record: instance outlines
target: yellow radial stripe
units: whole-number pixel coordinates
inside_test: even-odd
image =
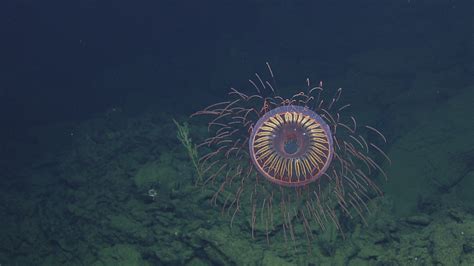
[[[300,166],[300,168],[301,176],[304,177],[306,176],[306,168],[304,168],[304,164],[302,159],[301,157],[298,161],[298,163]]]
[[[273,155],[275,154],[273,153],[271,153],[270,156],[265,159],[262,159],[263,164],[261,164],[259,165],[263,168],[266,168],[267,164],[266,164],[268,161],[272,156]]]
[[[272,162],[276,155],[275,153],[272,153],[265,161],[263,165],[262,164],[262,168],[267,166]]]
[[[273,135],[273,132],[264,131],[260,131],[255,135],[259,137],[269,136]]]
[[[297,123],[300,124],[304,117],[303,118],[303,114],[299,113],[298,115],[298,119]]]
[[[258,143],[264,141],[269,141],[272,139],[268,136],[266,136],[264,137],[256,138],[254,142],[254,143]]]
[[[325,146],[317,142],[313,142],[310,144],[316,147],[321,150],[328,151],[328,148]]]
[[[291,123],[291,117],[290,113],[286,112],[285,115],[285,122],[287,123]]]
[[[280,126],[282,123],[280,121],[273,117],[269,117],[269,119],[270,121],[278,126]]]
[[[322,157],[327,158],[327,154],[319,148],[313,145],[315,143],[311,143],[310,147],[308,148],[311,150],[315,152],[321,156],[324,156]]]
[[[314,136],[310,135],[310,139],[312,142],[316,142],[326,144],[328,143],[328,140],[326,136]]]
[[[275,177],[275,172],[276,174],[275,168],[277,161],[278,163],[278,158],[281,157],[277,155],[279,154],[275,154],[275,155],[272,159],[272,160],[268,166],[268,171],[273,171],[273,172],[272,176]]]
[[[277,128],[277,125],[273,123],[272,122],[267,120],[267,122],[266,120],[263,124],[266,126],[270,127],[274,129]]]
[[[283,179],[285,174],[286,167],[286,163],[287,159],[286,158],[282,160],[282,165],[279,173],[280,177],[280,179]]]
[[[275,114],[275,116],[274,116],[277,120],[278,121],[281,123],[284,123],[284,121],[280,114]]]
[[[310,150],[314,151],[317,155],[318,155],[325,158],[326,160],[328,157],[328,155],[316,147],[312,146],[311,145]]]
[[[266,151],[270,149],[270,146],[267,145],[260,148],[261,147],[254,147],[255,153],[257,155]]]
[[[258,156],[257,156],[256,160],[258,160],[258,161],[262,160],[268,156],[269,154],[273,152],[272,150],[268,149],[268,150]]]
[[[276,156],[279,158],[277,158],[277,162],[275,166],[274,173],[275,171],[274,176],[277,176],[281,170],[281,168],[282,158],[280,156]]]
[[[311,140],[316,142],[321,143],[327,144],[328,142],[326,138],[324,138],[312,137]]]
[[[320,164],[324,164],[324,162],[321,157],[322,156],[317,155],[319,154],[313,151],[309,152],[308,154],[311,156]]]
[[[300,159],[300,164],[301,172],[303,177],[306,177],[307,173],[306,175],[306,168],[304,162],[305,159]]]
[[[286,177],[287,181],[291,180],[293,173],[293,161],[292,159],[288,159],[287,161],[286,168]]]
[[[300,182],[301,172],[300,164],[299,160],[297,161],[295,161],[295,166],[297,166],[300,170],[298,175],[297,176],[297,182]]]
[[[292,164],[293,160],[288,160],[287,168],[288,170],[288,179],[290,180],[292,177],[293,172],[292,169],[293,171]]]
[[[275,174],[276,170],[276,165],[278,161],[279,156],[277,154],[272,161],[269,166],[269,170],[273,170]]]
[[[266,141],[261,142],[255,145],[254,144],[254,148],[258,149],[265,146],[269,146],[270,145],[270,141],[266,140]]]
[[[326,134],[320,133],[310,133],[310,136],[315,137],[327,138]]]
[[[308,121],[309,117],[310,116],[304,116],[301,121],[300,123],[303,127],[307,121]]]
[[[308,126],[307,127],[306,129],[310,131],[314,129],[320,128],[318,127],[321,125],[318,125],[320,124],[315,122]]]
[[[261,125],[260,130],[264,130],[272,132],[274,131],[274,128],[266,126],[262,126]]]
[[[310,162],[306,156],[303,160],[304,164],[305,168],[306,167],[308,175],[309,173],[310,175],[312,168],[310,164]]]
[[[305,124],[305,123],[309,125],[310,123],[314,123],[316,121],[309,116],[306,116],[305,118],[305,122],[301,124]]]
[[[321,127],[317,127],[319,128],[316,128],[308,129],[309,132],[314,133],[325,133],[324,129],[320,128]],[[318,125],[319,126],[319,123]]]
[[[262,160],[266,158],[269,154],[270,155],[271,152],[272,154],[272,150],[268,150],[263,152],[262,152],[259,154],[258,154],[256,159],[258,160]]]
[[[316,134],[321,133],[325,133],[325,131],[321,128],[315,128],[309,129],[308,127],[308,131],[311,133]]]
[[[302,127],[307,130],[310,131],[307,129],[313,125],[315,124],[311,121],[307,121],[306,124],[305,123]]]
[[[298,113],[294,112],[292,112],[292,122],[296,123],[298,118]]]
[[[307,154],[307,158],[311,161],[313,167],[311,167],[311,169],[315,167],[318,169],[319,172],[319,163],[313,158],[318,156],[316,155],[314,155],[314,156],[310,154],[311,152]]]
[[[275,171],[275,167],[279,157],[280,157],[276,152],[275,155],[270,164],[269,165],[269,169],[273,170],[274,171]]]
[[[296,175],[298,178],[298,180],[301,173],[300,172],[299,160],[295,160],[295,171]]]

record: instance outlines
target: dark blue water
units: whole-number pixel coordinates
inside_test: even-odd
[[[0,5],[0,218],[0,265],[11,265],[374,265],[378,263],[393,265],[474,265],[474,142],[473,102],[474,98],[474,8],[471,0],[309,1],[57,1],[5,0]],[[261,201],[255,209],[245,204],[254,194],[243,192],[237,218],[232,218],[237,205],[227,206],[227,190],[213,197],[221,182],[195,187],[197,174],[186,151],[176,137],[178,131],[172,119],[189,123],[190,136],[195,143],[208,137],[206,120],[188,116],[210,104],[231,100],[230,86],[248,94],[254,89],[247,79],[256,80],[255,72],[275,86],[277,95],[286,98],[307,88],[307,77],[316,85],[322,80],[330,98],[338,88],[344,88],[340,100],[351,105],[350,116],[357,116],[357,122],[378,128],[388,141],[383,148],[392,162],[391,166],[379,155],[377,159],[389,179],[384,181],[379,171],[370,175],[380,186],[384,196],[368,195],[367,208],[361,218],[354,209],[352,218],[344,217],[341,207],[334,207],[344,232],[336,229],[334,223],[324,231],[318,224],[292,226],[293,233],[283,234],[286,218],[261,218],[274,210]],[[252,226],[253,213],[260,219],[276,223],[270,230]],[[270,63],[275,79],[270,77],[266,62]],[[306,220],[293,213],[292,219]],[[300,211],[297,199],[293,210]],[[232,165],[244,160],[228,160]],[[226,175],[213,169],[221,178]]]

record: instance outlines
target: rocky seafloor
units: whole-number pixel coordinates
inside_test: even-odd
[[[194,185],[195,174],[184,149],[178,141],[172,118],[186,120],[173,114],[151,111],[130,115],[115,107],[87,121],[34,128],[28,134],[33,141],[14,140],[2,147],[9,156],[1,160],[2,174],[0,200],[0,265],[9,265],[474,265],[474,125],[472,121],[474,88],[462,85],[454,92],[443,87],[443,79],[434,72],[424,71],[411,81],[411,89],[401,91],[394,97],[387,94],[401,84],[395,83],[385,91],[368,91],[363,95],[372,95],[370,101],[385,99],[385,105],[377,109],[371,106],[363,116],[369,120],[381,110],[386,122],[382,124],[390,144],[387,152],[393,164],[384,166],[389,178],[383,189],[386,195],[369,202],[370,213],[366,214],[367,226],[355,218],[345,238],[333,231],[320,233],[307,248],[305,237],[289,243],[276,238],[268,245],[265,239],[252,239],[247,217],[239,217],[231,228],[229,215],[211,205],[212,190]],[[374,75],[368,66],[356,67],[367,70],[361,83],[390,84],[385,77],[393,74],[393,64],[388,75],[381,66]],[[198,136],[206,127],[200,124],[191,124],[191,132]]]

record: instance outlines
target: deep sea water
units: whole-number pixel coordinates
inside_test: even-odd
[[[108,6],[83,0],[79,6],[51,5],[52,15],[46,7],[26,1],[10,4],[8,40],[3,43],[11,53],[2,64],[2,124],[0,198],[0,265],[330,265],[474,265],[474,137],[473,26],[469,1],[390,1],[384,4],[369,0],[358,3],[292,2],[276,1],[272,4],[259,1],[205,6],[168,5],[144,6],[117,2]],[[210,188],[194,186],[196,174],[185,151],[176,137],[176,127],[172,119],[189,122],[193,141],[206,138],[207,125],[198,119],[189,120],[190,114],[216,101],[225,101],[229,86],[242,87],[257,72],[265,71],[266,61],[271,61],[281,94],[288,94],[304,87],[306,78],[323,81],[327,89],[343,88],[343,97],[361,122],[379,127],[389,141],[385,149],[393,164],[382,166],[390,178],[380,183],[385,194],[370,201],[365,226],[360,218],[344,221],[348,227],[344,237],[332,227],[325,231],[315,229],[315,237],[309,245],[305,237],[285,242],[276,228],[268,246],[263,231],[257,231],[257,238],[252,240],[248,215],[238,216],[230,228],[230,214],[210,203],[214,192]]]

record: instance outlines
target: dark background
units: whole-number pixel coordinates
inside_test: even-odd
[[[304,87],[307,76],[316,84],[322,79],[327,94],[343,87],[341,102],[352,104],[350,110],[360,125],[370,125],[384,133],[388,143],[381,146],[391,159],[394,165],[381,164],[389,179],[382,189],[388,197],[373,203],[372,222],[365,230],[351,221],[347,245],[329,229],[319,242],[319,228],[314,250],[324,256],[308,256],[304,247],[301,254],[310,261],[341,261],[346,255],[349,262],[406,264],[436,262],[454,266],[461,251],[472,257],[472,232],[468,232],[474,200],[472,196],[474,157],[471,99],[474,81],[474,0],[223,0],[217,1],[195,0],[0,0],[0,265],[80,265],[137,258],[159,265],[180,265],[186,262],[221,263],[221,256],[239,260],[241,247],[265,255],[274,253],[296,263],[291,242],[285,249],[272,249],[264,240],[262,227],[255,242],[239,242],[251,238],[249,218],[244,215],[231,231],[226,231],[229,220],[222,208],[210,208],[209,190],[192,185],[195,174],[177,138],[173,117],[182,123],[192,113],[214,103],[226,101],[229,87],[234,86],[240,90],[250,89],[248,81],[257,72],[269,79],[265,62],[271,62],[280,96],[288,97]],[[205,138],[206,123],[197,119],[189,120],[194,144]],[[242,263],[259,260],[244,252]],[[360,130],[361,137],[373,142],[375,137]],[[148,197],[149,188],[158,191],[157,199]],[[413,225],[407,225],[406,215],[413,215]],[[458,207],[465,204],[471,211],[461,211]],[[250,214],[249,206],[243,206],[243,213]],[[374,171],[370,177],[379,180]]]
[[[423,46],[436,50],[454,49],[453,56],[447,64],[468,64],[472,53],[472,1],[407,1],[402,0],[380,1],[371,0],[351,1],[125,1],[100,1],[88,0],[72,1],[52,0],[48,1],[8,0],[2,2],[0,10],[0,115],[3,140],[17,138],[31,126],[83,120],[111,108],[118,107],[130,111],[150,107],[169,112],[187,114],[220,98],[231,84],[243,80],[256,71],[264,70],[264,62],[269,61],[285,77],[279,80],[280,84],[302,80],[310,73],[317,73],[317,77],[327,79],[341,74],[350,66],[345,58],[360,52],[380,48]]]

